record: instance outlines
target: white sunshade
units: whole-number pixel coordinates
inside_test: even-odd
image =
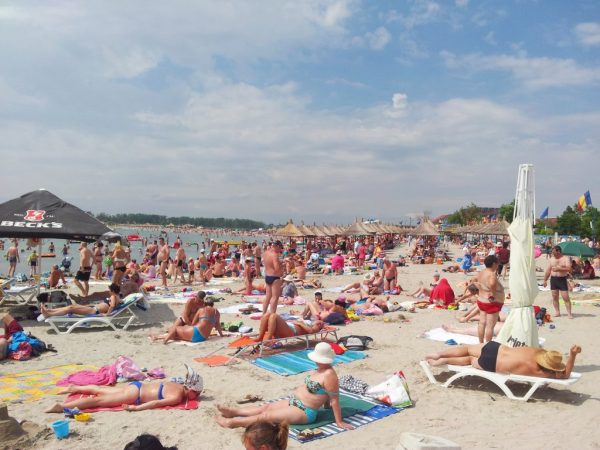
[[[511,311],[496,340],[503,344],[514,347],[526,346],[533,347],[538,347],[538,329],[532,304],[538,293],[538,289],[535,270],[533,227],[535,204],[533,164],[521,164],[519,168],[515,206],[514,220],[508,229],[510,240],[510,263],[509,286],[512,300]]]

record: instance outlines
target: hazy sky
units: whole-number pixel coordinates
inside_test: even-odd
[[[535,164],[538,214],[547,206],[554,217],[587,190],[600,203],[600,4],[597,0],[399,1],[318,0],[112,1],[3,1],[0,7],[0,143],[2,162],[0,202],[42,187],[83,208],[95,212],[145,212],[171,215],[243,217],[278,222],[290,217],[311,222],[347,222],[357,216],[398,220],[411,213],[431,211],[432,215],[450,212],[471,201],[483,206],[496,206],[514,198],[518,163]]]

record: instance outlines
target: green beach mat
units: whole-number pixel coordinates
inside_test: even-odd
[[[365,412],[378,405],[377,401],[370,401],[357,396],[351,396],[344,393],[340,393],[340,405],[342,412],[342,417],[345,418],[352,416],[358,413]],[[312,429],[333,423],[335,420],[332,409],[319,409],[318,412],[316,421],[310,424],[294,425],[290,425],[290,428],[299,431],[306,429]]]
[[[250,363],[252,364],[280,375],[287,376],[318,369],[316,363],[309,359],[308,354],[313,350],[301,350],[290,353],[283,353],[265,357],[258,358]],[[358,351],[346,351],[344,354],[336,355],[333,362],[333,365],[344,363],[348,363],[357,360],[363,359],[367,356],[364,352]]]

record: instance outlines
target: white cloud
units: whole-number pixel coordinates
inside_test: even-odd
[[[368,47],[374,50],[381,50],[385,48],[391,39],[391,35],[388,30],[384,27],[380,27],[375,30],[371,32],[367,32],[364,36],[356,36],[352,38],[351,43],[353,46],[360,47]]]
[[[516,55],[487,55],[473,54],[462,56],[457,56],[444,50],[441,55],[447,67],[457,69],[465,69],[475,72],[493,70],[509,72],[514,78],[528,88],[535,89],[571,86],[583,86],[597,83],[600,79],[600,67],[584,67],[578,64],[575,60],[543,57],[527,57],[524,51]]]
[[[324,14],[323,18],[323,22],[326,26],[330,27],[334,27],[339,25],[345,21],[351,14],[349,4],[349,2],[341,0],[335,2],[327,7]]]
[[[596,46],[600,45],[600,22],[588,22],[577,24],[574,31],[576,36],[580,43],[586,46]]]
[[[461,7],[465,7],[469,4],[469,0],[455,0],[455,2],[456,6]]]
[[[398,109],[402,110],[406,108],[407,104],[407,100],[408,98],[406,94],[400,93],[394,93],[392,97],[392,104],[394,109]]]
[[[394,10],[389,12],[387,19],[391,22],[400,22],[405,28],[410,29],[430,23],[439,19],[442,8],[437,2],[429,0],[417,0],[412,5],[407,14],[400,13]]]
[[[491,45],[496,46],[497,44],[497,43],[494,32],[492,31],[491,31],[487,33],[484,38],[484,41]]]

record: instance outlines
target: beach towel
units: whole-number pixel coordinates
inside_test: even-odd
[[[165,406],[152,409],[171,410],[193,410],[198,409],[199,405],[198,399],[191,400],[187,399],[180,404],[173,406]],[[123,411],[122,406],[118,406],[114,407],[106,407],[92,408],[80,410],[83,412],[94,412],[113,411],[111,412],[119,411]],[[66,399],[71,400],[87,397],[92,397],[90,396],[82,394],[70,394]]]
[[[113,364],[101,367],[98,371],[90,370],[82,370],[68,375],[59,380],[56,384],[58,386],[62,386],[75,385],[79,386],[92,385],[111,385],[116,383],[117,379],[117,375],[116,366]]]
[[[250,345],[254,345],[258,344],[258,341],[254,338],[247,336],[241,336],[241,337],[229,343],[228,346],[230,348],[237,348],[244,347]]]
[[[302,350],[297,352],[279,354],[255,359],[251,363],[266,370],[285,376],[292,375],[317,369],[317,365],[306,356],[313,350]],[[344,354],[335,356],[333,365],[355,361],[366,357],[365,352],[351,351],[346,351]]]
[[[429,298],[429,302],[432,303],[439,301],[442,301],[445,306],[447,306],[454,302],[455,298],[454,292],[448,282],[447,278],[442,278],[438,283],[432,290]]]
[[[210,367],[214,367],[224,365],[231,361],[232,357],[225,355],[210,355],[212,356],[194,358],[194,361],[202,363],[207,365]]]
[[[354,394],[340,389],[340,404],[343,420],[357,428],[401,411],[403,409],[380,404],[375,400],[358,394]],[[342,432],[346,430],[340,428],[335,425],[335,421],[332,409],[319,409],[316,421],[310,424],[298,425],[290,425],[289,437],[303,443],[308,442],[312,440],[325,438]],[[307,439],[300,439],[299,433],[307,429],[313,430],[317,429],[322,432],[316,437]]]
[[[328,292],[337,293],[341,293],[344,287],[342,286],[338,286],[340,287],[334,287],[326,288],[325,291]]]
[[[442,342],[446,342],[450,340],[454,340],[458,344],[473,345],[479,343],[478,337],[456,333],[452,333],[447,331],[442,328],[435,328],[423,333],[422,337],[433,340]],[[543,345],[545,342],[545,338],[540,337],[539,340],[540,345]]]
[[[94,370],[98,367],[90,365],[70,364],[53,367],[48,369],[26,371],[0,377],[0,401],[7,402],[34,401],[48,395],[54,395],[64,389],[55,384],[66,375],[82,370]]]

